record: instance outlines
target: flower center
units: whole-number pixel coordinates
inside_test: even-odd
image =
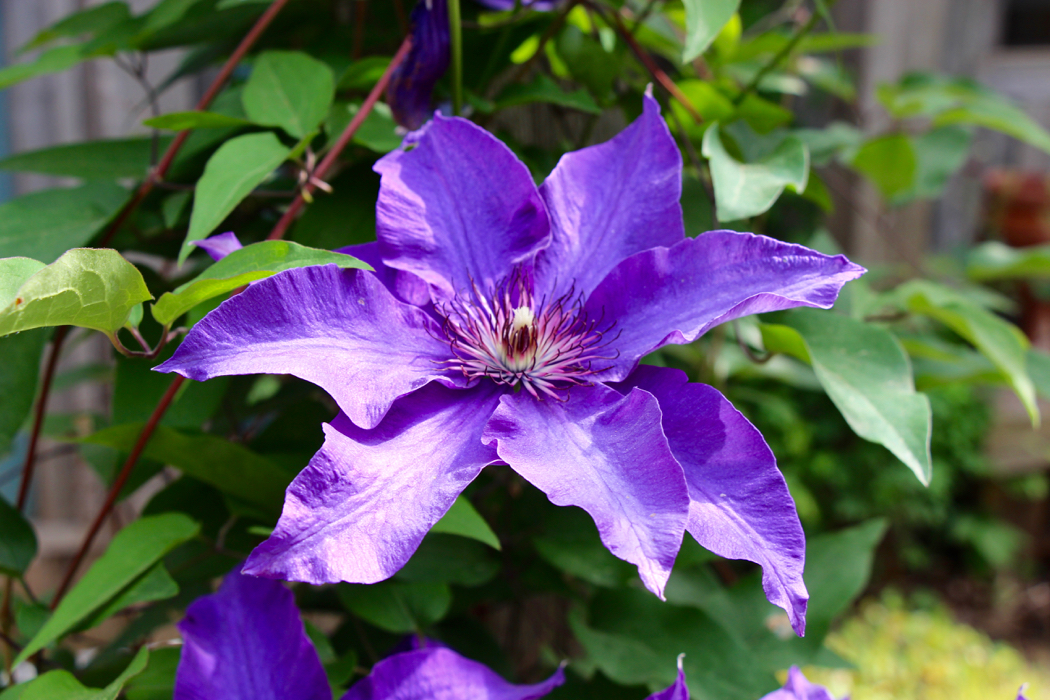
[[[582,297],[571,292],[549,303],[533,298],[530,282],[518,272],[498,287],[488,298],[475,285],[469,295],[459,295],[438,310],[444,320],[444,332],[455,357],[446,362],[469,378],[487,377],[500,384],[523,388],[536,398],[542,394],[560,400],[563,392],[573,386],[589,384],[588,378],[606,367],[592,367],[593,362],[615,357],[601,353],[611,339],[607,337],[611,327],[601,328],[602,320],[590,321],[582,308]]]

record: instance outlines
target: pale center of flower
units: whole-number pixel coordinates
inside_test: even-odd
[[[592,367],[592,363],[613,358],[601,351],[609,342],[607,336],[612,327],[601,327],[601,320],[589,321],[582,308],[582,299],[571,292],[549,303],[534,298],[528,281],[517,273],[486,298],[476,286],[470,294],[461,294],[437,310],[444,318],[444,332],[454,356],[447,364],[472,379],[484,377],[505,385],[522,387],[536,398],[543,394],[561,400],[569,387],[589,383],[589,377],[606,367]]]

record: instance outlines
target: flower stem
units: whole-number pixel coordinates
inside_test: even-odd
[[[764,78],[792,53],[804,37],[811,31],[824,16],[823,12],[813,12],[806,24],[795,34],[787,44],[764,65],[753,78],[733,100],[734,106],[739,106],[750,93],[756,91]],[[835,4],[836,0],[828,0],[824,9],[829,9]]]
[[[366,98],[361,107],[335,143],[313,172],[315,180],[322,179],[341,153],[350,142],[353,136],[372,110],[388,83],[392,73],[404,60],[412,45],[411,34],[405,39],[384,73]],[[305,203],[304,193],[308,197],[315,189],[314,181],[306,182],[266,239],[275,240],[283,237]]]
[[[450,27],[451,55],[451,70],[453,114],[458,117],[461,113],[463,102],[462,65],[462,24],[459,0],[448,0],[448,12]]]

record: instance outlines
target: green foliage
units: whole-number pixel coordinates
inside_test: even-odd
[[[203,239],[213,232],[244,198],[267,178],[291,154],[291,149],[284,146],[274,134],[267,132],[240,136],[226,142],[211,156],[197,185],[188,232],[179,254],[179,262],[183,261],[192,250],[191,243]]]
[[[774,204],[787,186],[798,192],[805,190],[809,171],[809,158],[808,151],[803,143],[794,137],[787,137],[759,161],[742,163],[727,152],[719,136],[719,124],[714,124],[707,129],[703,139],[703,154],[710,159],[711,174],[714,185],[717,216],[720,221],[734,221],[762,214]]]
[[[150,654],[148,648],[142,647],[122,674],[101,690],[87,688],[70,673],[63,670],[51,671],[23,686],[18,686],[0,695],[5,700],[55,700],[59,698],[66,700],[116,700],[129,680],[142,673],[149,661]]]
[[[46,326],[71,325],[94,329],[110,335],[123,326],[134,305],[152,298],[138,270],[113,250],[73,249],[64,254],[55,262],[38,270],[24,280],[11,297],[5,292],[0,309],[0,335]],[[5,269],[14,264],[24,271],[27,264],[18,258],[0,260]]]
[[[271,51],[262,54],[255,60],[251,76],[245,86],[242,95],[244,109],[250,120],[261,125],[278,127],[299,140],[315,130],[327,114],[334,95],[334,75],[327,65],[302,52]]]
[[[22,514],[5,500],[0,497],[0,572],[9,576],[21,577],[24,573],[35,556],[37,551],[37,542],[35,533]]]
[[[686,27],[685,47],[682,57],[682,62],[690,62],[704,53],[740,6],[740,0],[684,0]]]
[[[762,329],[767,350],[785,352],[811,364],[823,387],[857,435],[885,446],[910,468],[923,484],[929,484],[932,468],[929,448],[932,430],[931,411],[927,397],[915,392],[909,360],[895,337],[887,331],[840,315],[829,315],[807,309],[799,309],[785,320],[790,329]],[[798,336],[784,338],[793,329]]]
[[[47,645],[66,634],[129,587],[134,586],[139,578],[149,573],[155,563],[176,546],[196,536],[199,530],[197,523],[182,514],[167,514],[136,520],[115,536],[106,551],[68,593],[45,624],[19,654],[14,665],[22,662]]]
[[[88,180],[112,180],[124,178],[141,178],[147,174],[152,161],[170,145],[170,138],[130,138],[93,141],[61,145],[17,154],[0,160],[0,170],[5,170],[82,178]],[[69,204],[69,193],[61,197],[53,197],[55,201]]]
[[[972,627],[953,619],[951,612],[941,603],[929,610],[902,599],[899,594],[887,592],[878,600],[869,600],[829,638],[828,645],[854,666],[850,669],[827,670],[818,668],[804,669],[810,681],[826,685],[838,697],[892,698],[896,700],[982,700],[988,698],[1014,698],[1021,683],[1031,683],[1029,697],[1035,697],[1050,685],[1050,675],[1045,666],[1028,661],[1020,651],[990,638]]]
[[[47,190],[23,196],[0,205],[0,257],[28,257],[48,263],[52,262],[68,249],[83,246],[107,224],[129,197],[127,191],[114,183],[96,182],[78,188]]]
[[[152,307],[153,317],[164,326],[169,325],[180,316],[204,301],[217,297],[256,280],[265,278],[284,270],[313,265],[334,264],[344,268],[371,269],[368,265],[351,256],[303,246],[290,242],[274,240],[249,245],[228,255],[192,280],[161,296]]]
[[[7,453],[16,434],[23,424],[29,414],[37,388],[37,380],[41,357],[48,333],[41,328],[0,338],[0,365],[4,370],[0,375],[0,394],[4,399],[0,406],[0,456]],[[0,301],[6,296],[4,290],[0,289]],[[5,270],[0,266],[0,272]]]
[[[458,535],[484,543],[497,550],[501,549],[500,542],[495,534],[474,507],[469,500],[461,496],[455,500],[449,510],[431,529],[431,533],[444,533],[452,535]]]
[[[868,141],[861,146],[853,157],[851,164],[855,169],[869,177],[885,198],[891,199],[913,187],[917,165],[915,151],[909,138],[902,134],[891,134]]]

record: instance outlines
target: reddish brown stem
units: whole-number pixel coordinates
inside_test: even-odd
[[[356,132],[372,110],[386,87],[394,70],[403,62],[412,45],[411,36],[407,36],[404,40],[382,76],[373,88],[358,111],[342,133],[339,138],[319,164],[312,174],[315,179],[322,179],[338,158],[341,153],[350,142]],[[304,191],[308,196],[316,189],[314,183],[308,181],[303,187],[268,236],[268,240],[281,239],[304,205]]]
[[[36,406],[29,444],[23,466],[21,483],[16,504],[17,508],[20,512],[24,511],[32,481],[35,467],[35,458],[51,386],[63,344],[69,330],[69,326],[60,326],[55,331],[48,361],[43,374],[39,395]]]
[[[698,125],[704,120],[690,100],[678,87],[663,70],[658,67],[652,58],[638,43],[634,36],[627,28],[618,12],[611,12],[619,33],[648,71],[689,113]]]
[[[169,407],[179,389],[185,381],[184,377],[176,376],[158,403],[139,436],[120,472],[110,489],[105,502],[92,524],[72,562],[68,568],[51,604],[51,610],[55,609],[64,596],[80,565],[90,549],[94,540],[117,500],[135,465],[145,448],[159,422]]]
[[[245,36],[226,62],[195,107],[196,111],[205,111],[219,93],[237,66],[289,0],[274,0]],[[124,206],[106,230],[99,242],[99,247],[105,247],[124,223],[150,193],[156,184],[165,177],[179,151],[192,131],[183,131],[178,133],[165,152],[159,163],[141,184],[133,196]]]

